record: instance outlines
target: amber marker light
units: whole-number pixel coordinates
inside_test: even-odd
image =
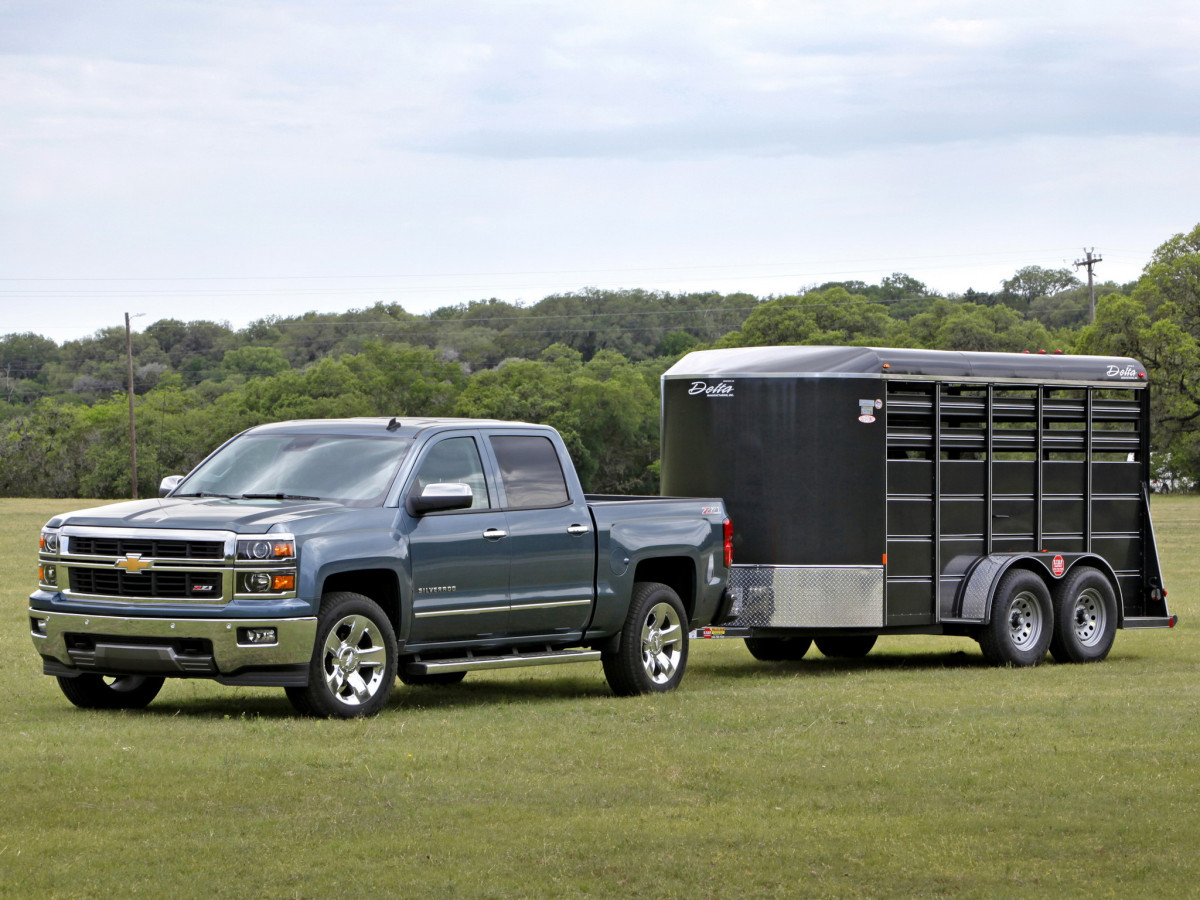
[[[277,574],[273,576],[272,587],[272,591],[292,591],[295,587],[295,574]]]

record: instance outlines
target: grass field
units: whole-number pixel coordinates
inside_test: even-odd
[[[385,714],[364,722],[317,721],[294,718],[281,690],[228,688],[204,681],[171,681],[144,713],[77,711],[40,670],[25,613],[40,525],[69,501],[0,500],[0,718],[0,895],[10,897],[527,897],[640,896],[650,898],[877,896],[1196,896],[1200,891],[1200,553],[1200,497],[1155,499],[1155,516],[1177,629],[1119,633],[1109,661],[1093,666],[1044,665],[1032,670],[990,669],[966,638],[884,638],[864,661],[826,661],[815,650],[800,664],[755,663],[739,641],[695,642],[684,686],[672,695],[618,700],[609,695],[598,664],[475,674],[451,690],[398,687]]]

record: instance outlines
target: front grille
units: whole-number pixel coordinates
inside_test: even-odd
[[[224,541],[202,541],[93,537],[70,535],[68,547],[71,554],[81,555],[122,557],[131,554],[137,554],[145,558],[211,560],[223,560],[225,555]]]
[[[215,601],[223,598],[221,572],[189,572],[169,570],[154,570],[133,574],[117,569],[104,569],[71,567],[69,571],[70,589],[73,593],[111,597],[178,599],[199,600],[210,599]]]

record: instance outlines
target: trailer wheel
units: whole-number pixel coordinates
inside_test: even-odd
[[[876,643],[878,635],[831,635],[815,639],[816,646],[824,656],[832,658],[861,658],[866,656]]]
[[[303,714],[331,718],[352,718],[376,714],[385,706],[396,679],[396,642],[392,626],[378,605],[365,596],[348,592],[332,592],[324,596],[319,613],[316,638],[307,687],[288,687],[285,692],[295,708]]]
[[[675,591],[663,584],[652,582],[639,582],[634,585],[629,612],[622,630],[619,649],[602,655],[603,670],[613,692],[620,697],[669,691],[677,687],[685,671],[688,653],[687,617],[683,605]]]
[[[105,676],[94,674],[84,674],[74,677],[58,677],[57,681],[62,692],[74,706],[86,709],[143,709],[157,696],[164,682],[162,677],[139,676],[135,675]]]
[[[984,657],[993,664],[1020,667],[1037,665],[1044,658],[1053,633],[1054,617],[1049,591],[1040,577],[1031,571],[1013,568],[1003,576],[994,596],[990,623],[980,631],[978,638]]]
[[[812,639],[808,637],[761,637],[745,639],[746,648],[755,659],[772,662],[779,661],[793,661],[802,659],[811,647]]]
[[[1114,640],[1117,622],[1116,596],[1109,581],[1099,570],[1089,567],[1077,567],[1054,590],[1055,626],[1049,649],[1056,661],[1064,663],[1096,662],[1106,658]]]

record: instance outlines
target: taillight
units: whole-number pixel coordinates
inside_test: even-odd
[[[727,518],[723,522],[724,542],[724,564],[727,569],[732,566],[733,558],[733,528],[731,519]]]

